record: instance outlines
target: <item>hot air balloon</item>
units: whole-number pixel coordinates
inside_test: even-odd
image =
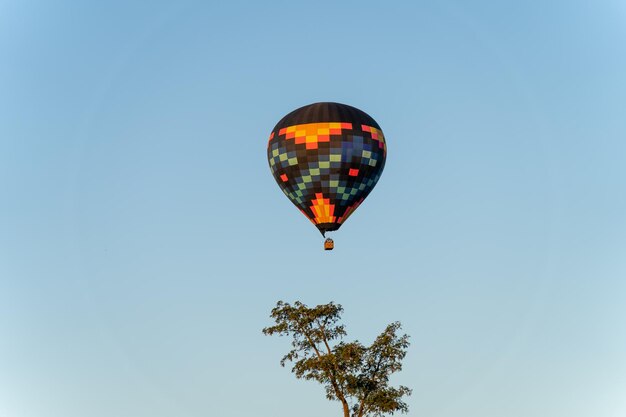
[[[330,102],[322,102],[308,105],[292,111],[280,120],[270,134],[267,151],[269,165],[274,178],[283,192],[318,229],[324,237],[327,232],[336,231],[359,206],[372,190],[382,174],[386,157],[386,143],[382,130],[375,120],[363,111],[348,105]],[[325,250],[332,250],[334,246],[332,240],[325,240]]]

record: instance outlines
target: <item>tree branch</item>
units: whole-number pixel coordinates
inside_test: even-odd
[[[335,373],[331,371],[324,370],[328,377],[337,397],[341,401],[343,408],[345,417],[349,417],[349,407],[346,399],[339,387],[337,383]],[[322,356],[316,345],[312,340],[309,334],[304,331],[300,327],[300,330],[314,350],[318,358],[321,360]],[[332,355],[332,353],[329,348],[325,336],[321,336],[324,343],[329,350],[329,354]]]

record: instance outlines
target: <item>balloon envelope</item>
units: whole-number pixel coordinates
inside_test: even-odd
[[[271,172],[283,192],[322,233],[337,230],[366,198],[378,181],[385,165],[386,145],[383,133],[379,125],[365,112],[344,104],[323,102],[305,106],[293,111],[281,119],[270,134],[267,151]]]

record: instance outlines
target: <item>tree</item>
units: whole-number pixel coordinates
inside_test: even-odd
[[[298,301],[291,305],[280,300],[269,316],[276,321],[276,325],[262,329],[265,335],[291,336],[293,349],[284,356],[280,362],[283,367],[288,361],[293,363],[292,371],[298,379],[316,380],[325,387],[327,399],[341,402],[344,417],[379,417],[399,411],[406,414],[408,407],[402,398],[411,394],[411,390],[405,386],[393,387],[389,386],[389,375],[402,370],[402,363],[409,345],[409,335],[397,336],[402,324],[398,322],[390,323],[370,346],[366,347],[357,341],[347,343],[341,340],[346,335],[345,326],[339,323],[343,310],[340,304],[330,303],[310,308]]]

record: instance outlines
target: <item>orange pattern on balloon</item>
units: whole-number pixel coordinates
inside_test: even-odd
[[[352,130],[352,123],[329,122],[331,123],[313,123],[290,126],[279,130],[279,135],[285,135],[285,140],[294,139],[296,144],[305,144],[306,149],[317,149],[320,142],[330,142],[330,135],[341,135],[343,130]]]
[[[336,219],[334,213],[335,205],[330,203],[330,199],[324,198],[322,193],[316,193],[316,199],[312,200],[312,204],[310,207],[315,217],[314,216],[315,223],[319,224],[322,223],[334,223]]]

